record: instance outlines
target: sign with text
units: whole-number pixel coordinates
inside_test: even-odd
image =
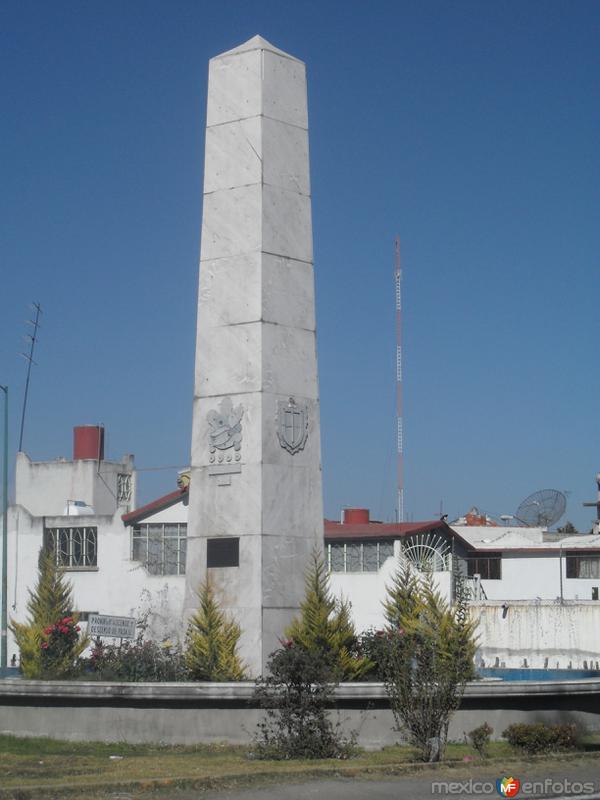
[[[135,639],[136,619],[134,618],[112,616],[96,614],[89,614],[87,633],[92,637],[102,636],[115,638],[130,639]]]

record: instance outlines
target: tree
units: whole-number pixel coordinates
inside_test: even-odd
[[[357,680],[374,666],[369,659],[358,654],[356,633],[351,619],[350,604],[344,600],[337,602],[331,594],[326,566],[319,552],[315,550],[305,576],[305,597],[300,607],[300,615],[296,617],[285,631],[285,635],[297,646],[320,657],[333,671],[339,680]]]
[[[557,528],[557,533],[571,534],[575,534],[578,532],[574,525],[570,521],[566,521],[565,525]]]
[[[54,552],[41,550],[38,561],[38,579],[34,590],[29,590],[29,598],[27,606],[29,616],[27,623],[21,623],[11,620],[10,627],[20,651],[20,668],[25,678],[38,679],[42,677],[64,677],[72,667],[74,662],[87,646],[90,641],[85,637],[72,638],[71,647],[62,648],[62,656],[53,673],[44,675],[44,663],[49,659],[42,657],[42,646],[45,642],[45,631],[66,618],[72,618],[75,623],[77,618],[72,613],[73,602],[71,585],[57,566]]]
[[[437,761],[441,759],[445,749],[449,724],[452,715],[459,707],[466,681],[473,677],[473,660],[475,651],[474,624],[468,617],[466,593],[458,589],[455,606],[451,608],[433,586],[431,574],[417,580],[405,564],[395,576],[386,605],[386,615],[390,624],[386,632],[388,645],[384,652],[383,670],[391,707],[398,727],[406,730],[412,743],[418,748],[420,756],[424,761]]]
[[[199,608],[190,620],[187,633],[186,651],[184,656],[186,666],[192,679],[202,681],[234,681],[243,680],[245,676],[245,668],[237,653],[237,647],[241,633],[239,625],[234,621],[228,619],[219,607],[210,581],[207,579],[197,592],[200,602]]]
[[[401,622],[403,617],[413,618],[418,616],[418,610],[422,604],[422,595],[419,582],[408,561],[404,558],[393,578],[391,586],[386,587],[387,596],[383,603],[385,618],[392,629],[401,627]]]

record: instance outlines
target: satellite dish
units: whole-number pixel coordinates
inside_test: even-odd
[[[535,492],[522,501],[516,512],[515,517],[527,527],[549,527],[559,520],[563,515],[566,509],[566,495],[558,490],[548,489]]]

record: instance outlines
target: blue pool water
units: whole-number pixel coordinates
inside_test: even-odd
[[[588,678],[600,678],[600,670],[546,669],[541,668],[537,669],[533,668],[480,668],[477,673],[483,678],[498,678],[505,681],[521,681],[525,680],[538,681],[573,680]]]

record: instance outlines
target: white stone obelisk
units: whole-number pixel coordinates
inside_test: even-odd
[[[304,595],[304,573],[314,548],[323,547],[323,523],[318,381],[317,371],[305,64],[258,37],[209,61],[209,73],[192,448],[185,616],[197,607],[196,589],[208,575],[223,608],[238,621],[243,631],[239,650],[252,676],[259,675]]]

